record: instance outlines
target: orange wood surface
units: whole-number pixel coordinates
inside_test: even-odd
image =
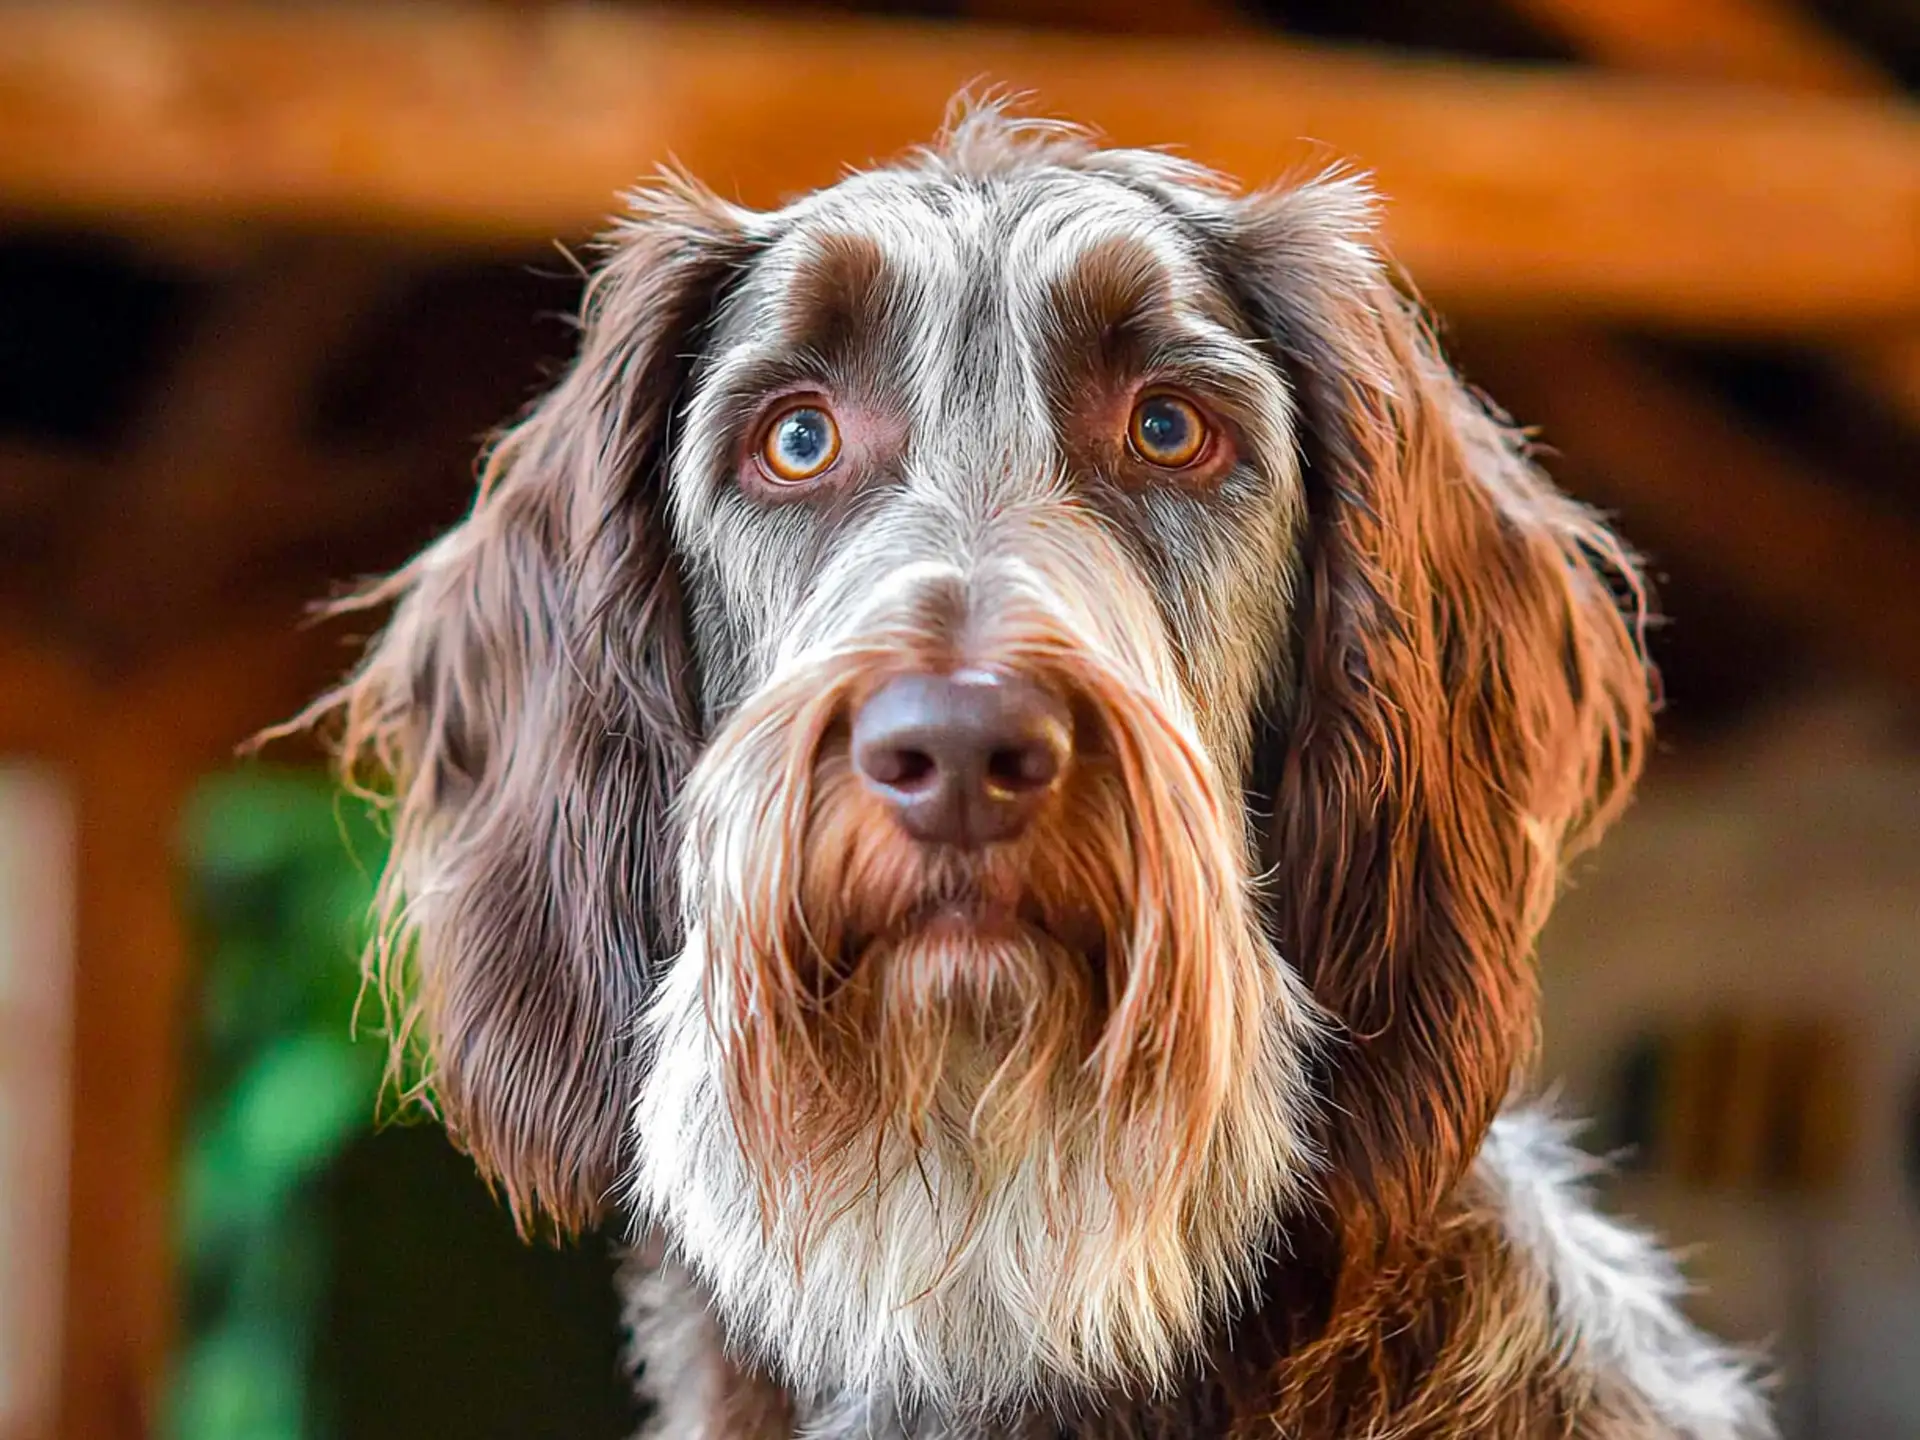
[[[1895,82],[1791,0],[1515,0],[1535,20],[1573,41],[1585,54],[1620,67],[1671,76],[1738,82],[1837,95],[1890,96],[1899,93]],[[1914,426],[1920,427],[1920,326],[1888,326],[1870,334],[1849,338],[1842,355],[1864,386]],[[1919,227],[1907,240],[1920,249]]]
[[[1787,0],[1510,0],[1514,7],[1548,29],[1572,38],[1585,52],[1622,67],[1683,78],[1706,78],[1747,82],[1789,90],[1820,91],[1843,96],[1873,89],[1877,79],[1874,68],[1826,29],[1810,11]]]
[[[1375,170],[1391,201],[1388,230],[1395,249],[1431,294],[1451,305],[1514,310],[1554,306],[1717,326],[1823,327],[1920,315],[1920,119],[1901,101],[1796,98],[1576,73],[1394,59],[1241,38],[1102,37],[853,19],[558,9],[499,13],[403,6],[124,9],[85,3],[0,9],[0,206],[125,224],[276,221],[409,230],[499,244],[582,234],[610,210],[613,192],[671,157],[734,195],[765,203],[927,138],[954,89],[982,78],[1033,91],[1040,108],[1096,123],[1121,142],[1180,143],[1198,157],[1258,181],[1341,157]]]

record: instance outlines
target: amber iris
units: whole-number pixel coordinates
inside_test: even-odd
[[[1142,459],[1160,468],[1177,469],[1193,464],[1206,449],[1209,436],[1207,424],[1197,407],[1178,396],[1164,393],[1144,396],[1135,404],[1129,424],[1129,439],[1132,449]]]

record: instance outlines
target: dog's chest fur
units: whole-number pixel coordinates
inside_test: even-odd
[[[1399,1259],[1369,1272],[1339,1276],[1345,1309],[1330,1309],[1339,1264],[1312,1238],[1269,1275],[1262,1304],[1227,1323],[1188,1383],[1153,1401],[1119,1395],[1084,1399],[1065,1419],[1048,1411],[989,1421],[904,1412],[886,1395],[847,1394],[797,1402],[766,1376],[731,1358],[703,1288],[655,1243],[636,1256],[625,1281],[639,1391],[652,1412],[641,1440],[1220,1440],[1241,1436],[1312,1440],[1767,1440],[1775,1434],[1747,1359],[1717,1343],[1686,1320],[1676,1303],[1684,1285],[1665,1253],[1638,1233],[1600,1215],[1583,1185],[1591,1168],[1559,1124],[1540,1111],[1515,1110],[1496,1123],[1457,1205]]]
[[[678,1264],[648,1257],[637,1260],[627,1276],[627,1311],[638,1390],[650,1413],[639,1440],[914,1440],[1164,1440],[1229,1434],[1232,1413],[1215,1385],[1195,1383],[1188,1392],[1148,1406],[1118,1398],[1081,1417],[1064,1421],[1042,1413],[988,1422],[901,1411],[887,1396],[847,1395],[798,1403],[773,1381],[730,1358],[701,1287]]]

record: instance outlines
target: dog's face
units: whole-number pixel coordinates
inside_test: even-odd
[[[388,980],[408,1036],[418,1018],[448,1123],[520,1211],[580,1222],[622,1197],[704,1276],[732,1333],[803,1389],[850,1387],[987,1407],[1077,1384],[1152,1384],[1170,1377],[1310,1205],[1353,1247],[1387,1245],[1429,1216],[1459,1177],[1524,1057],[1533,1016],[1527,956],[1562,858],[1626,791],[1647,717],[1647,676],[1605,576],[1635,577],[1610,536],[1544,484],[1433,353],[1367,248],[1364,193],[1331,181],[1244,198],[1164,156],[1109,151],[981,111],[914,164],[857,177],[775,213],[745,213],[684,185],[643,195],[593,286],[576,367],[495,451],[473,516],[379,593],[401,603],[343,699],[350,753],[380,760],[398,783]]]
[[[731,1310],[809,1383],[850,1369],[974,1395],[1063,1373],[1159,1369],[1253,1261],[1308,1169],[1304,1060],[1315,1023],[1301,983],[1264,936],[1249,889],[1253,855],[1241,795],[1256,714],[1283,682],[1282,639],[1304,511],[1290,392],[1179,214],[1122,175],[1045,167],[976,186],[935,171],[865,175],[752,227],[765,237],[707,329],[664,473],[666,511],[688,603],[708,741],[680,797],[682,946],[650,1019],[651,1060],[635,1133],[642,1209],[661,1216]]]

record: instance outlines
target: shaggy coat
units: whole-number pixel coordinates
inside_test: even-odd
[[[679,178],[636,194],[590,285],[575,365],[491,451],[471,515],[362,603],[394,606],[359,670],[315,712],[339,720],[346,768],[391,802],[394,840],[372,973],[448,1127],[526,1226],[626,1222],[637,1240],[628,1285],[638,1376],[661,1440],[1532,1437],[1754,1439],[1773,1433],[1746,1365],[1683,1321],[1663,1252],[1592,1210],[1578,1153],[1552,1119],[1513,1100],[1535,1037],[1533,948],[1563,867],[1626,803],[1646,743],[1652,699],[1635,562],[1597,518],[1550,487],[1507,424],[1458,381],[1377,254],[1367,188],[1334,175],[1249,194],[1166,154],[1100,149],[1074,129],[966,110],[933,149],[766,213],[740,209]],[[902,675],[1025,687],[1060,716],[1064,760],[1019,826],[983,843],[936,843],[904,827],[848,738],[866,704]]]

